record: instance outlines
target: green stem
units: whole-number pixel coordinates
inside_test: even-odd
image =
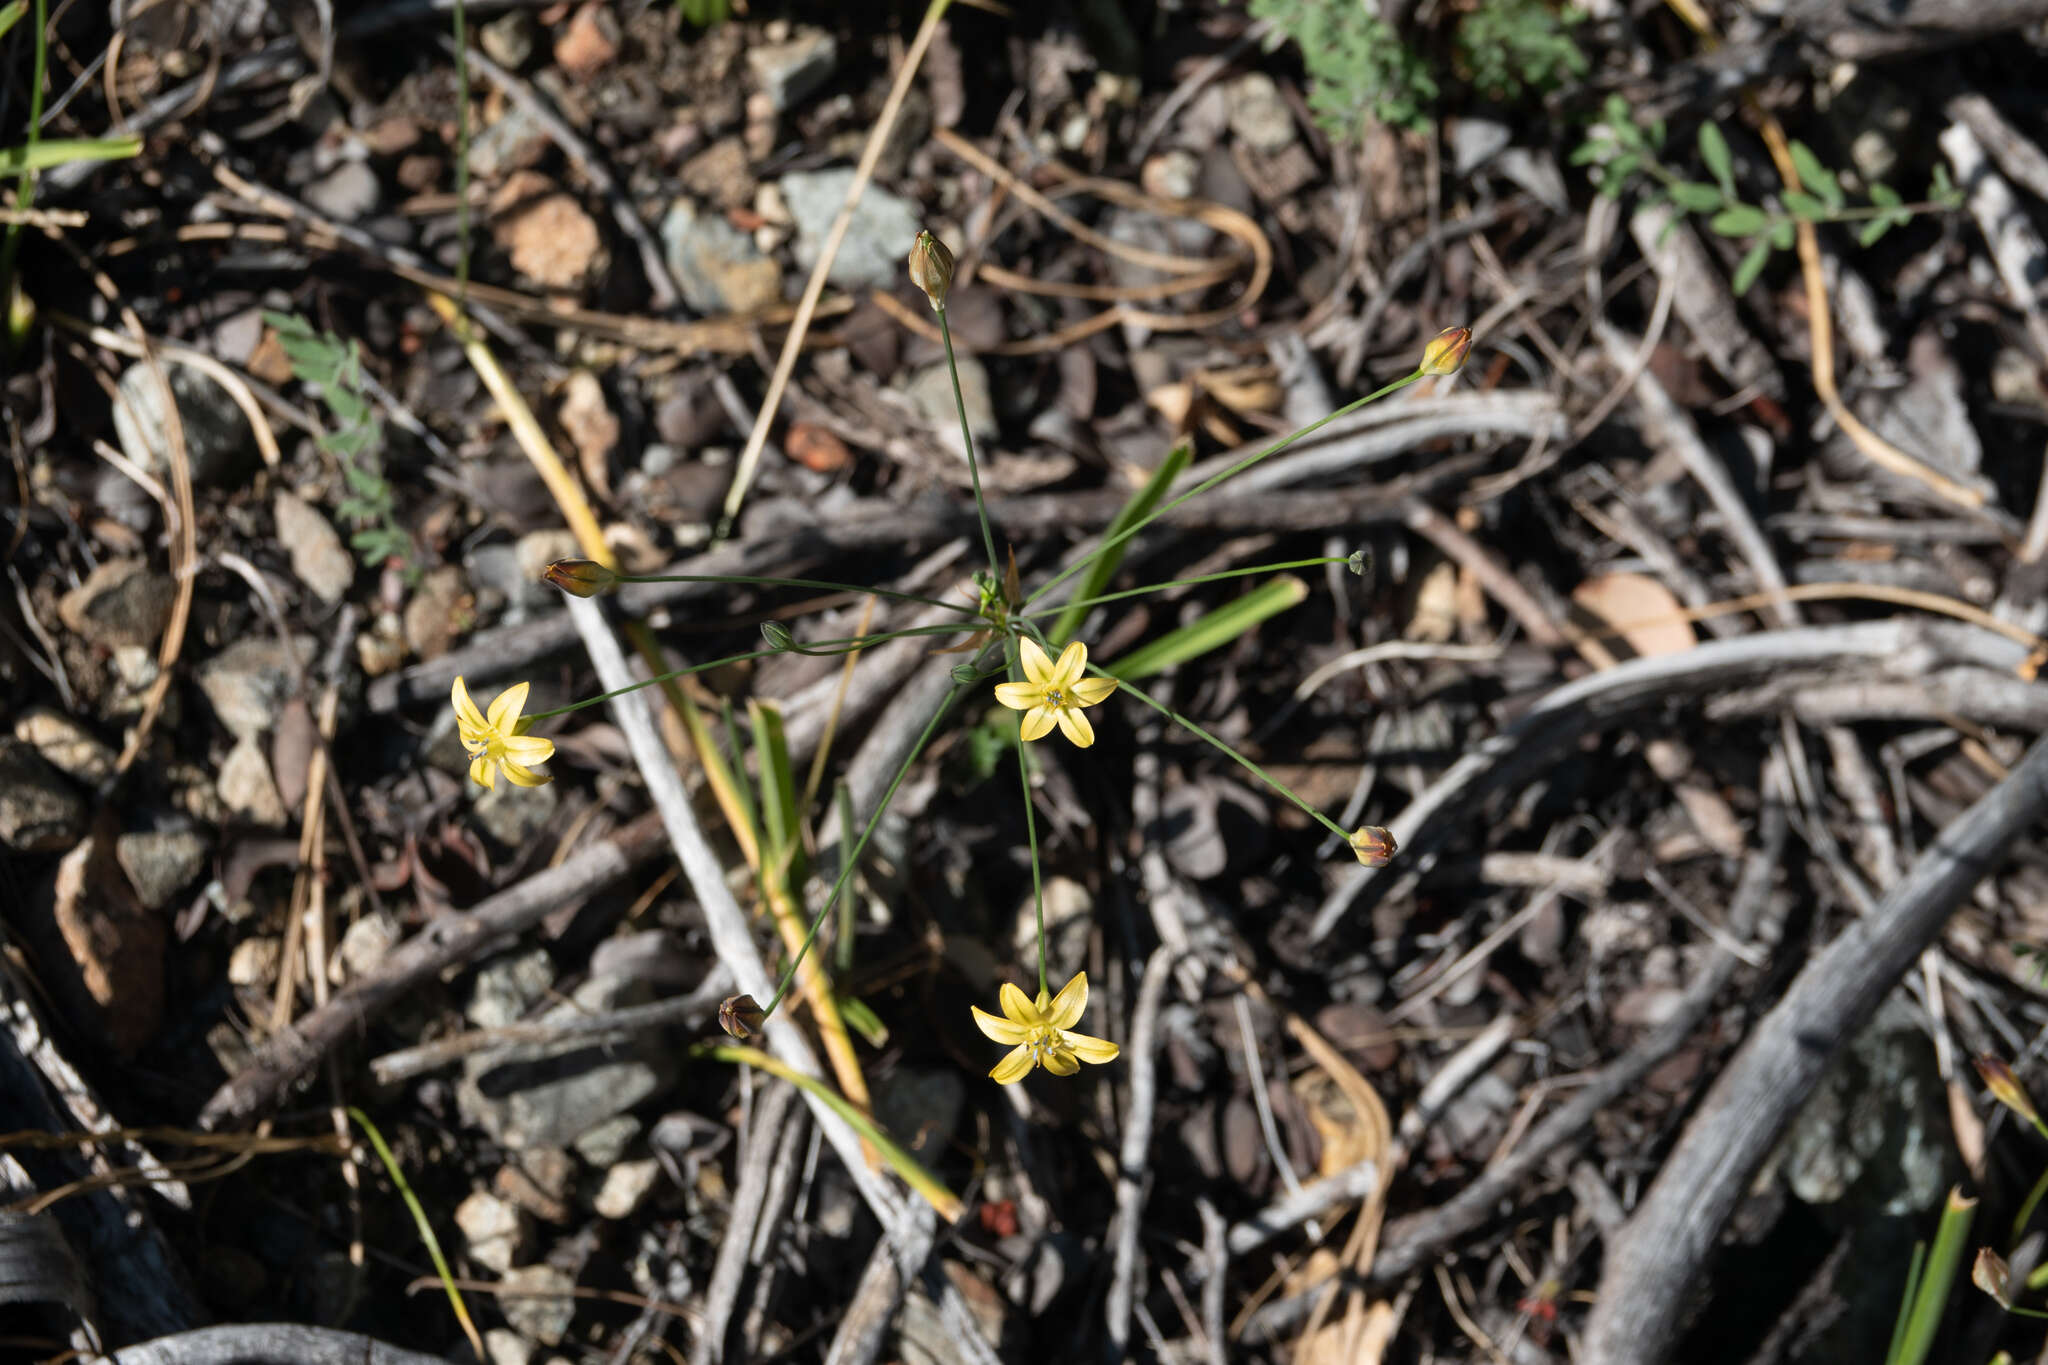
[[[471,222],[469,189],[470,181],[470,133],[469,110],[470,93],[466,36],[466,10],[464,0],[455,0],[453,7],[453,36],[458,105],[456,184],[458,240],[459,244],[456,271],[458,314],[467,326],[467,291],[469,278]]]
[[[901,638],[957,634],[959,626],[926,626],[863,637],[847,637],[804,645],[793,644],[785,649],[770,648],[722,658],[665,672],[614,690],[548,710],[525,713],[521,721],[530,722],[570,713],[598,705],[615,697],[721,667],[791,653],[820,657],[848,654]]]
[[[971,618],[979,616],[978,607],[915,594],[829,581],[788,578],[735,575],[687,575],[619,575],[617,582],[622,583],[713,583],[748,586],[805,588],[870,596],[921,604],[958,612]]]
[[[1242,460],[1157,509],[1099,544],[1088,554],[1057,574],[1030,594],[1022,606],[1027,607],[1053,588],[1083,569],[1096,557],[1122,543],[1180,506],[1336,420],[1425,377],[1419,368],[1412,373],[1352,402],[1297,430]]]
[[[1049,996],[1046,937],[1044,918],[1041,859],[1035,824],[1035,807],[1030,783],[1028,757],[1020,726],[1011,731],[1016,750],[1026,821],[1033,884],[1040,998]]]
[[[751,1067],[791,1083],[823,1102],[872,1144],[913,1190],[923,1196],[948,1223],[957,1219],[962,1211],[961,1201],[880,1128],[874,1119],[816,1078],[797,1071],[770,1054],[750,1046],[712,1043],[699,1045],[691,1050],[694,1056]]]
[[[911,768],[922,753],[953,706],[968,690],[970,684],[959,684],[954,687],[938,708],[896,772],[853,848],[843,854],[840,871],[817,914],[813,917],[803,940],[786,969],[771,1000],[764,1007],[764,1017],[771,1017],[792,988],[798,970],[858,864],[860,856]]]
[[[1348,562],[1344,557],[1323,556],[1309,559],[1248,567],[1183,579],[1178,579],[1083,599],[1077,599],[1059,605],[1017,613],[1020,618],[1036,618],[1073,608],[1086,608],[1137,596],[1231,579],[1330,564],[1344,564]]]
[[[46,0],[35,0],[34,11],[33,67],[29,114],[25,132],[25,148],[31,150],[40,142],[47,67],[47,25]],[[10,316],[14,285],[14,270],[23,224],[18,221],[8,224],[0,241],[0,324],[5,324]],[[25,210],[33,206],[37,172],[25,164],[19,176],[15,207]]]
[[[980,479],[973,438],[964,403],[946,309],[943,305],[934,305],[940,326],[966,455],[969,466],[977,512],[989,562],[992,581],[1000,581],[1002,571],[994,548],[992,530]]]
[[[1221,740],[1187,718],[1158,701],[1131,683],[1091,664],[1087,669],[1091,674],[1117,680],[1120,691],[1126,691],[1167,718],[1217,749],[1256,777],[1264,784],[1290,801],[1341,839],[1349,841],[1350,834],[1255,763]]]
[[[480,1350],[482,1344],[427,1214],[378,1128],[360,1108],[349,1106],[347,1113],[366,1135],[409,1210],[451,1304],[452,1310],[469,1339]]]

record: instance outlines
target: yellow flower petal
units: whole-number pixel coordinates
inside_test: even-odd
[[[1082,1061],[1092,1064],[1104,1064],[1116,1059],[1120,1052],[1118,1045],[1104,1039],[1065,1031],[1062,1036],[1066,1047]]]
[[[1023,1043],[1028,1033],[1025,1026],[990,1014],[971,1005],[971,1012],[975,1023],[982,1033],[993,1041],[1008,1046],[1013,1046]]]
[[[1085,1010],[1088,997],[1088,987],[1085,972],[1080,972],[1073,977],[1050,1002],[1045,1014],[1048,1021],[1054,1028],[1064,1030],[1070,1028],[1078,1022]]]
[[[522,681],[500,694],[491,704],[486,715],[486,724],[504,736],[509,736],[525,703],[530,687],[528,682]]]
[[[1043,650],[1034,640],[1026,637],[1019,641],[1019,659],[1027,680],[1042,687],[1048,685],[1054,675],[1052,663]]]
[[[1084,673],[1086,661],[1086,646],[1081,640],[1074,640],[1067,645],[1059,657],[1054,670],[1054,680],[1050,685],[1065,689],[1070,688],[1073,682]]]
[[[1118,685],[1118,679],[1103,677],[1083,677],[1072,683],[1069,690],[1078,705],[1091,706],[1100,703],[1113,693]]]
[[[552,779],[550,775],[537,774],[519,764],[506,760],[501,765],[507,779],[517,786],[531,788],[548,784]]]
[[[1046,1055],[1042,1063],[1047,1070],[1057,1076],[1071,1076],[1079,1070],[1079,1064],[1072,1053],[1056,1047]]]
[[[1085,748],[1091,746],[1095,737],[1092,725],[1083,711],[1075,707],[1064,707],[1058,711],[1057,718],[1060,729],[1077,747]]]
[[[1040,1025],[1043,1021],[1043,1016],[1021,989],[1012,983],[1004,982],[999,989],[999,1002],[1004,1015],[1012,1022],[1028,1028]]]
[[[465,740],[469,739],[471,733],[486,729],[485,718],[472,701],[463,677],[459,676],[454,681],[452,692],[452,703],[457,716],[459,730],[463,731]]]
[[[505,739],[502,744],[505,757],[512,761],[527,765],[546,761],[553,755],[555,747],[552,741],[542,737],[526,736],[513,736]]]
[[[1020,1045],[1007,1054],[989,1073],[990,1077],[1001,1084],[1008,1085],[1022,1080],[1033,1067],[1032,1055],[1027,1048]]]
[[[1026,682],[1002,682],[994,688],[996,700],[1003,705],[1012,709],[1025,710],[1037,705],[1042,698],[1044,690],[1042,686]]]
[[[1031,741],[1041,738],[1052,730],[1054,723],[1054,711],[1050,708],[1039,704],[1026,712],[1021,723],[1021,736],[1024,741]]]
[[[470,776],[472,781],[482,786],[487,790],[494,790],[495,767],[489,759],[479,755],[470,764]]]

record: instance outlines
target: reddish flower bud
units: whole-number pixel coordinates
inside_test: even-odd
[[[1388,865],[1398,851],[1398,846],[1390,831],[1383,827],[1363,826],[1350,837],[1349,844],[1360,863],[1370,868],[1380,868]]]
[[[1465,327],[1447,328],[1428,343],[1419,368],[1424,375],[1443,376],[1455,374],[1464,364],[1472,343],[1472,331]]]
[[[718,1013],[719,1027],[733,1038],[744,1041],[762,1029],[765,1023],[765,1013],[752,996],[744,994],[726,998],[721,1005]]]
[[[948,248],[929,231],[920,231],[908,258],[908,270],[913,283],[925,294],[934,310],[943,309],[954,273],[954,259]]]
[[[564,559],[551,562],[543,572],[544,579],[562,590],[578,597],[588,598],[608,593],[614,589],[620,580],[620,575],[603,564],[587,559]]]

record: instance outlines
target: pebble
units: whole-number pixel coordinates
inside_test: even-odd
[[[403,611],[403,634],[408,647],[422,660],[431,659],[447,652],[457,638],[473,625],[474,600],[469,591],[466,577],[459,565],[441,565],[424,576]]]
[[[14,732],[16,738],[32,747],[43,760],[61,772],[87,786],[96,786],[112,777],[117,757],[115,750],[67,714],[47,706],[34,706],[20,714],[15,721]]]
[[[758,45],[748,49],[746,59],[755,84],[776,114],[790,109],[813,93],[829,79],[836,68],[837,56],[836,42],[831,34],[820,29],[802,28],[786,41]]]
[[[626,1112],[668,1087],[676,1073],[676,1056],[653,1040],[601,1047],[574,1038],[559,1045],[500,1050],[467,1058],[457,1094],[462,1114],[507,1148],[561,1147],[618,1113]],[[563,1022],[641,1002],[649,993],[644,986],[631,987],[615,978],[592,978],[543,1016],[541,1022]]]
[[[874,1079],[874,1113],[886,1132],[913,1155],[928,1161],[947,1148],[959,1121],[965,1099],[965,1084],[957,1070],[904,1068]]]
[[[230,813],[251,824],[275,828],[287,824],[288,815],[260,744],[251,738],[237,742],[222,765],[216,784],[217,793]]]
[[[848,232],[828,274],[830,282],[845,288],[890,285],[900,274],[920,226],[920,214],[907,200],[871,182],[865,189],[851,217]],[[807,270],[815,264],[824,240],[854,178],[853,168],[842,167],[788,174],[779,183],[797,230],[797,259]]]
[[[170,576],[152,571],[143,559],[114,559],[101,562],[80,585],[64,594],[58,605],[59,619],[67,629],[94,645],[109,649],[123,645],[155,646],[165,627],[177,593]]]
[[[630,1114],[620,1114],[599,1124],[578,1137],[573,1145],[579,1156],[595,1170],[606,1170],[621,1161],[627,1149],[643,1129],[642,1121]]]
[[[523,170],[512,175],[491,198],[493,237],[508,253],[515,270],[544,288],[567,289],[580,284],[593,264],[602,240],[596,223],[575,199],[538,172]]]
[[[1229,83],[1225,89],[1230,129],[1235,137],[1262,152],[1278,152],[1294,140],[1297,134],[1292,113],[1272,78],[1261,72],[1250,72]]]
[[[485,180],[496,180],[518,170],[531,168],[543,160],[552,144],[546,129],[540,121],[522,105],[511,104],[500,117],[473,140],[468,154],[472,175]]]
[[[498,1299],[499,1309],[513,1328],[529,1339],[550,1346],[559,1344],[567,1334],[576,1312],[576,1302],[569,1292],[576,1286],[573,1278],[562,1270],[544,1264],[513,1269],[502,1277],[502,1285],[507,1292]]]
[[[568,74],[578,79],[588,79],[617,57],[619,50],[619,30],[617,22],[607,7],[598,0],[588,0],[573,15],[553,46],[556,63]]]
[[[87,805],[29,745],[17,739],[0,739],[0,843],[23,853],[56,851],[72,847],[85,834]]]
[[[601,1218],[621,1220],[631,1216],[660,1181],[662,1173],[660,1162],[652,1157],[638,1160],[616,1163],[607,1169],[601,1185],[592,1202],[593,1209]]]
[[[227,981],[236,987],[263,988],[275,983],[282,955],[282,940],[274,936],[254,936],[237,943],[231,953],[226,971]]]
[[[1201,167],[1199,158],[1190,150],[1175,148],[1148,157],[1141,170],[1141,187],[1156,198],[1177,199],[1193,197],[1198,186]]]
[[[286,645],[268,634],[239,640],[196,670],[200,687],[224,727],[240,740],[251,741],[273,726],[285,702],[296,693],[296,677]],[[311,636],[295,636],[291,642],[301,666],[310,665],[317,647]]]
[[[925,415],[941,442],[965,461],[966,453],[948,367],[943,361],[918,373],[907,386],[907,393]],[[959,356],[960,406],[965,408],[968,425],[975,439],[977,458],[985,464],[990,454],[989,445],[999,433],[986,369],[976,357]]]
[[[182,424],[190,476],[195,486],[209,486],[234,480],[245,471],[255,452],[253,432],[241,410],[221,386],[188,366],[167,363],[162,366]],[[117,385],[119,400],[114,404],[113,417],[118,442],[124,454],[141,468],[168,477],[170,443],[161,389],[146,362],[136,362],[123,373]]]
[[[345,161],[327,174],[305,186],[301,193],[307,205],[328,219],[344,223],[353,223],[374,213],[381,199],[381,187],[375,171],[363,161]]]
[[[477,972],[470,1000],[464,1012],[469,1022],[477,1028],[494,1028],[517,1022],[549,992],[556,975],[552,959],[544,949],[535,948],[502,956],[486,964]]]
[[[775,305],[781,298],[781,267],[762,253],[752,238],[718,215],[703,212],[687,199],[677,199],[663,219],[660,229],[665,255],[686,303],[697,313],[711,315],[754,312]]]
[[[515,1205],[487,1191],[479,1190],[464,1198],[454,1211],[454,1219],[465,1240],[471,1258],[483,1267],[501,1275],[510,1270],[520,1254],[529,1230],[527,1215]]]
[[[503,783],[477,797],[474,809],[476,823],[493,839],[508,849],[522,848],[532,838],[547,828],[559,805],[558,788],[552,783],[533,788],[521,788],[509,783]]]
[[[587,470],[594,465],[600,469],[620,438],[620,422],[609,409],[602,385],[596,375],[587,370],[579,369],[571,373],[566,381],[563,399],[557,410],[557,419],[575,447]]]
[[[396,917],[387,911],[365,915],[348,925],[329,965],[329,978],[333,985],[344,985],[373,974],[401,939],[402,932]]]
[[[727,137],[711,144],[685,162],[679,170],[680,183],[692,194],[725,210],[745,207],[755,198],[756,188],[744,146],[737,137]]]
[[[188,827],[126,832],[116,839],[115,854],[144,908],[160,910],[202,874],[211,851],[211,841],[199,830]]]
[[[484,1332],[484,1347],[489,1365],[531,1365],[534,1352],[531,1344],[510,1328],[494,1327]]]
[[[339,602],[353,585],[356,564],[331,522],[316,508],[290,492],[279,489],[273,501],[277,538],[287,549],[294,574],[316,596],[329,605]]]
[[[525,10],[516,10],[482,25],[479,30],[479,41],[486,55],[503,67],[515,71],[524,66],[531,57],[535,46],[535,27],[530,13]]]

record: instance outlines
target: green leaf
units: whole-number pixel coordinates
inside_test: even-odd
[[[1192,459],[1192,443],[1185,439],[1176,443],[1146,481],[1131,497],[1103,533],[1105,544],[1150,514],[1160,503]],[[1125,541],[1095,555],[1081,578],[1068,605],[1047,630],[1047,640],[1056,648],[1066,643],[1079,628],[1089,608],[1082,604],[1103,594],[1123,560],[1129,541]]]
[[[0,38],[4,36],[26,13],[28,6],[28,0],[12,0],[8,4],[0,8]]]
[[[1568,155],[1568,164],[1576,166],[1594,162],[1604,155],[1611,145],[1611,139],[1597,139],[1590,136],[1582,142]]]
[[[1811,222],[1823,221],[1828,217],[1830,210],[1829,205],[1812,195],[1801,191],[1787,191],[1783,198],[1787,209],[1798,218]]]
[[[1692,213],[1713,213],[1727,201],[1723,191],[1715,186],[1699,182],[1679,182],[1669,186],[1670,197],[1678,207]]]
[[[1748,237],[1765,229],[1770,221],[1762,210],[1748,204],[1735,204],[1714,215],[1709,222],[1710,228],[1719,235],[1727,237]]]
[[[851,996],[839,996],[838,1003],[843,1020],[849,1028],[860,1034],[865,1041],[877,1049],[886,1047],[891,1032],[870,1007],[861,999]]]
[[[1795,140],[1790,143],[1790,151],[1795,169],[1805,189],[1815,194],[1831,209],[1840,209],[1845,201],[1843,193],[1835,174],[1824,165],[1806,144]]]
[[[1768,237],[1773,248],[1779,250],[1788,250],[1793,247],[1796,237],[1795,225],[1790,220],[1780,219],[1772,224]]]
[[[1933,166],[1927,198],[1932,201],[1951,205],[1960,201],[1960,194],[1951,179],[1945,163],[1937,161]]]
[[[780,707],[771,702],[753,699],[747,704],[753,732],[761,802],[762,837],[761,841],[762,875],[776,877],[786,888],[801,888],[808,875],[808,864],[801,838],[802,822],[797,798],[798,784],[791,764]]]
[[[1770,243],[1763,239],[1753,244],[1740,262],[1731,280],[1731,289],[1738,296],[1745,294],[1757,279],[1772,253]]]
[[[1308,594],[1308,587],[1302,579],[1288,574],[1276,577],[1234,601],[1135,650],[1103,668],[1109,673],[1135,682],[1226,645],[1255,629],[1261,622],[1300,603]]]
[[[1734,198],[1736,194],[1732,162],[1732,155],[1728,142],[1716,124],[1710,122],[1701,124],[1698,136],[1699,153],[1703,163],[1719,185],[1727,198]]]
[[[1900,205],[1902,201],[1898,193],[1882,182],[1877,182],[1870,185],[1869,194],[1873,203],[1879,206],[1890,207]]]
[[[1631,152],[1618,155],[1603,168],[1602,190],[1612,197],[1619,197],[1629,178],[1638,168],[1642,159],[1640,155]]]
[[[1883,216],[1867,221],[1858,234],[1859,245],[1866,248],[1872,246],[1885,235],[1892,225],[1889,219]]]
[[[37,172],[73,162],[129,159],[139,155],[143,143],[138,135],[95,139],[56,139],[40,141],[31,146],[20,146],[0,149],[0,174],[14,175],[26,172]]]

